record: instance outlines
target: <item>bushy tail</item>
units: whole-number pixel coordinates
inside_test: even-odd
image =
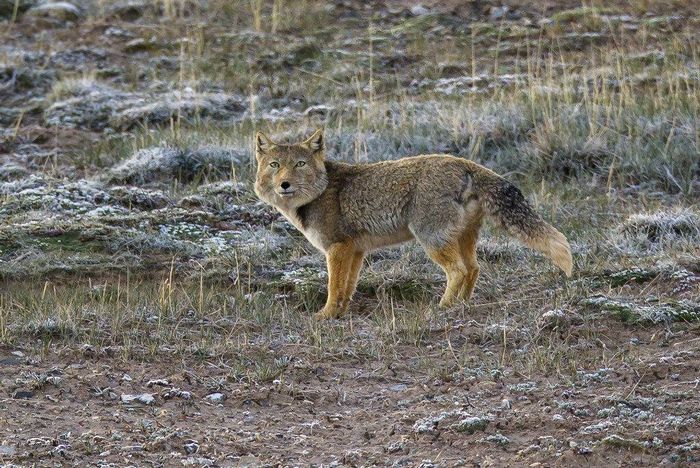
[[[529,247],[542,253],[548,257],[570,277],[572,271],[573,263],[569,244],[565,236],[555,228],[540,217],[528,203],[519,189],[509,182],[495,173],[483,167],[480,167],[471,174],[474,182],[473,191],[488,214],[512,235]]]

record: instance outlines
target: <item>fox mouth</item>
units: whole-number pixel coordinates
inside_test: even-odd
[[[293,190],[290,190],[286,191],[278,192],[278,195],[283,198],[287,198],[292,197],[295,193],[297,191]]]

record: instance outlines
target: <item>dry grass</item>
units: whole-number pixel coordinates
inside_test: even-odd
[[[97,2],[79,27],[87,41],[104,41],[107,59],[118,71],[56,65],[66,44],[21,32],[38,26],[20,17],[1,39],[46,52],[30,72],[12,52],[4,49],[0,77],[18,92],[34,90],[46,99],[38,112],[28,108],[1,142],[10,162],[36,177],[17,178],[9,163],[0,190],[0,350],[17,349],[43,360],[103,359],[124,367],[175,362],[185,375],[193,368],[217,370],[197,383],[212,391],[268,391],[295,404],[313,400],[304,387],[309,381],[327,387],[359,382],[353,397],[363,401],[363,379],[413,385],[420,397],[395,403],[412,408],[440,404],[470,408],[469,393],[480,394],[479,410],[500,413],[501,393],[530,406],[498,431],[527,431],[531,412],[543,410],[536,427],[552,427],[552,411],[577,418],[557,427],[562,441],[582,439],[578,426],[596,423],[596,416],[566,405],[564,393],[580,403],[589,382],[608,382],[590,391],[627,401],[662,388],[647,381],[650,362],[663,368],[690,355],[670,354],[697,340],[700,276],[697,202],[700,189],[700,85],[697,17],[678,20],[667,2],[625,2],[612,7],[593,1],[574,9],[560,8],[528,23],[518,19],[489,20],[488,14],[462,20],[439,10],[423,15],[305,1],[263,0],[211,1],[168,0],[150,3],[132,20],[117,21],[108,2]],[[444,311],[436,307],[444,280],[440,271],[413,245],[375,253],[367,259],[350,315],[338,321],[315,323],[310,315],[324,303],[324,261],[294,229],[257,201],[251,189],[254,169],[251,141],[256,129],[293,141],[323,126],[329,154],[333,159],[366,162],[441,151],[471,158],[507,176],[521,187],[537,210],[570,238],[575,261],[574,276],[567,282],[548,262],[487,226],[478,246],[482,267],[473,302]],[[552,453],[576,450],[567,445],[548,452],[543,441],[535,454],[514,438],[510,449],[502,447],[503,462],[547,460],[564,463]],[[460,433],[448,446],[463,452],[465,443],[487,444]],[[658,463],[669,451],[647,443],[645,452]],[[691,443],[664,431],[664,447]],[[58,123],[38,138],[30,138],[51,116]],[[416,413],[395,424],[409,427],[429,415]],[[75,32],[57,27],[51,33],[67,42]],[[415,453],[429,453],[440,445],[439,435]],[[99,34],[114,22],[122,30],[106,39]],[[64,147],[63,132],[74,132],[79,143]],[[40,78],[48,83],[40,94],[32,83]],[[48,147],[64,151],[47,156],[39,151]],[[662,390],[687,383],[680,376]],[[334,369],[331,377],[321,374],[321,365]],[[47,374],[33,380],[48,388]],[[200,99],[189,108],[183,95]],[[25,162],[16,155],[35,150]],[[346,396],[336,395],[338,409]]]

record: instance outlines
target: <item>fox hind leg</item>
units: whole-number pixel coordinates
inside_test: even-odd
[[[467,228],[461,235],[459,239],[460,252],[467,271],[462,285],[458,294],[459,298],[464,301],[468,301],[473,293],[474,287],[479,275],[480,267],[477,259],[476,250],[476,246],[479,230],[479,225],[474,228]]]
[[[460,294],[465,284],[468,272],[465,264],[463,260],[461,249],[459,243],[455,242],[440,248],[433,248],[425,246],[426,252],[430,258],[444,270],[447,276],[447,282],[446,289],[439,303],[440,307],[448,307],[452,305],[460,298]]]
[[[349,268],[348,275],[346,281],[345,289],[344,294],[345,300],[349,303],[356,289],[357,284],[360,272],[365,255],[365,252],[361,251],[356,251],[353,255]]]

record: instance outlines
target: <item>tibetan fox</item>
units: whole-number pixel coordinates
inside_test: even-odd
[[[447,285],[439,306],[448,306],[470,298],[479,273],[476,251],[477,238],[484,216],[489,216],[526,245],[545,254],[570,277],[572,269],[572,258],[566,237],[537,214],[514,185],[492,171],[472,161],[448,155],[424,155],[368,164],[351,164],[326,160],[323,133],[319,130],[306,140],[296,144],[277,144],[261,132],[256,135],[257,172],[255,190],[260,199],[274,207],[297,228],[314,246],[326,255],[328,270],[328,293],[326,305],[314,316],[319,319],[338,317],[344,313],[355,290],[364,257],[371,250],[416,239],[430,257],[447,275]]]

